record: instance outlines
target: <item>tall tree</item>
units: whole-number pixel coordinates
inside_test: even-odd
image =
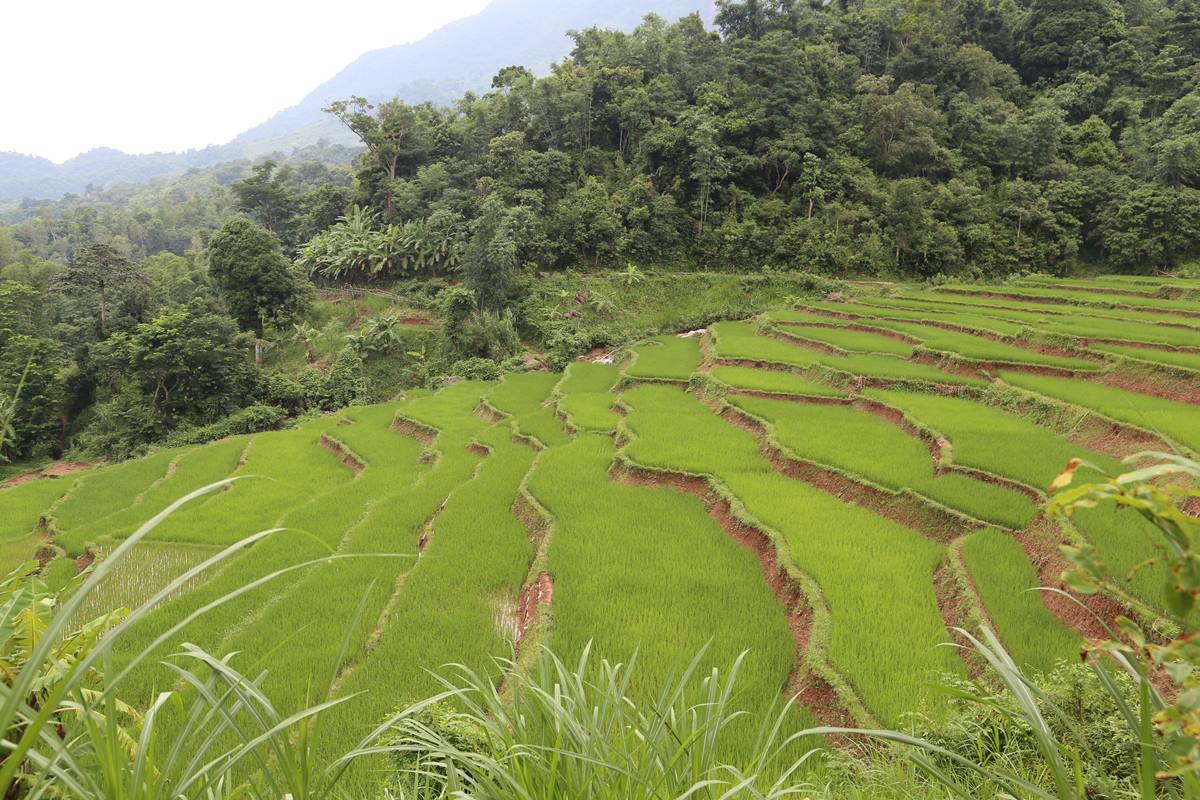
[[[279,240],[270,232],[246,218],[235,218],[226,223],[211,239],[208,250],[210,273],[230,313],[242,329],[254,332],[256,340],[256,363],[261,364],[264,329],[267,324],[279,325],[288,324],[305,310],[310,299],[311,285],[283,255]]]
[[[233,184],[231,190],[237,199],[238,209],[252,218],[277,236],[283,242],[290,244],[295,227],[298,201],[286,182],[287,168],[280,169],[276,161],[268,160],[254,167],[250,176]]]
[[[138,269],[115,249],[109,245],[96,244],[81,249],[68,264],[65,270],[55,277],[54,284],[59,291],[85,304],[95,301],[99,331],[103,335],[108,329],[110,304],[116,292],[129,288],[142,281],[143,277]]]

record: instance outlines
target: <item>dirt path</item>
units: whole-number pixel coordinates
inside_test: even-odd
[[[55,479],[67,476],[76,472],[96,467],[99,464],[79,462],[57,462],[43,469],[32,471],[5,481],[0,485],[0,489],[13,487],[41,479]]]

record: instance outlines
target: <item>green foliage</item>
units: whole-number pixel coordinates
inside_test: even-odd
[[[24,458],[45,442],[62,433],[62,413],[65,397],[63,375],[67,362],[58,343],[50,339],[22,334],[4,336],[0,332],[0,458],[7,460]]]
[[[1151,524],[1160,556],[1170,576],[1166,608],[1180,632],[1164,644],[1152,642],[1137,624],[1127,619],[1118,620],[1123,641],[1115,633],[1109,641],[1090,643],[1091,651],[1116,657],[1121,664],[1130,664],[1140,692],[1141,736],[1148,737],[1147,722],[1152,722],[1163,743],[1153,747],[1143,743],[1138,756],[1143,798],[1154,790],[1153,778],[1178,777],[1189,794],[1200,792],[1200,737],[1196,733],[1200,707],[1195,692],[1200,677],[1200,654],[1196,649],[1193,611],[1200,591],[1200,557],[1195,550],[1200,523],[1184,509],[1200,492],[1186,483],[1200,478],[1200,463],[1174,454],[1140,453],[1125,459],[1126,464],[1151,463],[1110,477],[1105,482],[1069,488],[1081,463],[1073,460],[1054,483],[1060,490],[1049,507],[1049,513],[1069,517],[1078,510],[1110,503],[1134,510]],[[1073,567],[1064,578],[1075,588],[1088,594],[1119,585],[1095,549],[1085,545],[1064,550]],[[1163,696],[1151,681],[1151,670],[1164,669],[1181,691],[1175,696]],[[1167,479],[1165,486],[1153,482]]]
[[[84,248],[77,252],[62,272],[55,276],[54,288],[84,310],[84,314],[94,319],[97,332],[102,336],[109,327],[111,305],[122,291],[127,291],[145,279],[130,261],[110,246],[96,244]]]
[[[496,362],[489,359],[477,357],[472,357],[455,361],[450,370],[452,375],[458,377],[469,380],[478,380],[485,381],[500,379],[502,372],[501,367]]]
[[[362,358],[350,348],[346,348],[338,353],[328,370],[310,383],[309,396],[314,406],[326,411],[332,411],[359,403],[365,398],[368,390]]]
[[[283,423],[287,413],[282,409],[272,406],[255,404],[239,410],[217,422],[201,427],[176,430],[167,440],[168,446],[176,446],[202,444],[233,436],[256,433],[276,429]]]
[[[111,392],[131,391],[137,394],[162,420],[165,426],[172,429],[185,419],[211,420],[232,409],[235,399],[249,384],[251,379],[245,342],[230,319],[214,312],[200,300],[188,307],[176,306],[128,332],[115,334],[93,348],[91,355],[93,366],[103,385]]]
[[[410,220],[402,225],[396,223],[380,226],[377,217],[355,205],[346,217],[317,235],[300,249],[297,264],[309,273],[331,281],[384,278],[411,277],[454,270],[459,264],[461,244],[454,220],[443,215],[424,220]]]
[[[210,273],[231,314],[243,330],[254,332],[262,340],[267,322],[277,325],[289,324],[308,305],[309,291],[306,280],[295,272],[282,253],[278,239],[268,231],[245,218],[236,218],[229,221],[214,234],[209,244],[209,263]]]

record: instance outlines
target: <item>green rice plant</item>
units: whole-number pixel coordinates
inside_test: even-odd
[[[781,536],[797,566],[816,580],[827,601],[832,620],[828,660],[856,688],[871,711],[882,720],[896,721],[906,712],[934,705],[929,679],[942,673],[963,674],[963,665],[948,648],[938,646],[948,638],[935,598],[931,574],[945,556],[945,548],[864,508],[846,504],[818,489],[781,476],[761,457],[755,436],[723,421],[692,396],[671,387],[646,386],[624,393],[624,400],[631,409],[626,423],[635,437],[624,451],[632,461],[648,467],[710,476],[744,508],[744,512]]]
[[[833,322],[847,322],[831,315],[818,313],[811,309],[821,309],[835,312],[850,311],[852,304],[842,303],[806,301],[803,305],[793,309],[772,310],[761,316],[768,321],[789,324],[827,324]]]
[[[643,342],[633,349],[633,362],[625,368],[625,375],[634,378],[678,380],[685,381],[700,367],[701,357],[698,337],[660,336]]]
[[[0,573],[6,574],[29,562],[45,544],[45,541],[39,533],[32,533],[24,537],[6,540],[0,540]]]
[[[155,452],[149,456],[91,470],[81,475],[69,495],[54,510],[54,526],[59,532],[67,533],[80,526],[104,519],[134,505],[137,497],[166,475],[170,464],[188,451],[179,449],[169,449]]]
[[[1123,339],[1123,341],[1165,344],[1186,344],[1200,334],[1200,327],[1188,326],[1186,319],[1163,314],[1112,308],[1097,308],[1063,305],[1054,306],[997,299],[993,300],[927,293],[889,299],[888,303],[900,303],[906,307],[927,309],[943,320],[979,320],[979,325],[1014,337],[1023,330],[1066,337]]]
[[[783,325],[778,328],[779,332],[793,338],[813,341],[832,346],[843,351],[867,353],[882,353],[907,359],[913,355],[913,346],[904,342],[880,334],[842,328],[833,328],[805,325]]]
[[[1195,344],[1200,331],[1197,320],[1145,310],[1074,306],[1063,304],[1032,303],[1004,298],[991,298],[932,293],[912,293],[905,298],[928,304],[937,309],[968,309],[997,318],[1028,322],[1034,327],[1063,335],[1085,338],[1106,338],[1178,345]]]
[[[1168,567],[1175,576],[1170,604],[1173,630],[1162,639],[1148,637],[1135,621],[1121,617],[1118,633],[1109,629],[1107,638],[1088,641],[1082,653],[1088,670],[1066,675],[1070,685],[1064,699],[1060,683],[1030,680],[989,629],[978,639],[963,631],[977,654],[989,664],[991,681],[1001,683],[1003,692],[973,687],[956,693],[972,712],[958,728],[965,736],[938,734],[921,738],[893,731],[867,731],[866,735],[915,748],[911,759],[951,796],[971,797],[967,781],[985,780],[1003,789],[1004,795],[1061,800],[1083,800],[1094,797],[1124,797],[1152,800],[1163,797],[1200,797],[1200,739],[1196,735],[1200,714],[1193,693],[1200,658],[1195,647],[1195,611],[1200,574],[1194,543],[1200,530],[1196,518],[1182,510],[1186,502],[1200,494],[1192,482],[1200,476],[1200,463],[1172,454],[1139,452],[1124,461],[1128,465],[1153,461],[1152,465],[1106,476],[1105,482],[1071,487],[1080,462],[1073,463],[1054,481],[1058,493],[1048,510],[1053,517],[1069,517],[1077,509],[1111,505],[1131,508],[1154,527],[1152,535],[1169,552]],[[1112,587],[1111,577],[1086,546],[1063,549],[1072,565],[1065,578],[1068,584],[1088,593]],[[1163,692],[1152,676],[1166,668],[1181,685],[1181,692]]]
[[[269,537],[270,531],[256,534],[212,556],[166,585],[129,614],[101,617],[77,631],[70,627],[92,596],[144,540],[144,536],[173,511],[217,487],[213,485],[183,497],[137,530],[84,580],[63,597],[47,596],[15,574],[0,586],[8,672],[0,688],[0,727],[7,739],[6,757],[0,764],[0,790],[5,796],[148,800],[209,797],[289,797],[306,800],[331,797],[341,775],[340,766],[371,746],[381,730],[360,740],[350,753],[322,764],[315,761],[307,744],[314,728],[313,719],[338,701],[281,712],[258,687],[258,680],[248,678],[230,665],[230,658],[217,659],[188,644],[173,662],[174,674],[192,690],[190,703],[177,692],[162,693],[141,712],[119,699],[128,672],[110,668],[109,653],[155,604],[238,550]],[[37,614],[37,637],[14,632],[27,624],[29,611]],[[169,733],[159,723],[171,711],[185,722]],[[21,646],[20,659],[15,660],[14,642]],[[237,592],[218,599],[218,603],[236,598]]]
[[[428,521],[435,519],[440,506],[474,483],[471,476],[480,466],[480,455],[466,449],[471,440],[487,424],[473,413],[473,406],[460,409],[461,419],[441,427],[436,445],[439,455],[437,463],[416,482],[410,465],[401,481],[396,470],[388,470],[369,479],[365,471],[352,495],[360,516],[345,530],[337,552],[369,556],[332,562],[315,568],[232,637],[227,637],[220,649],[249,652],[287,665],[286,669],[275,670],[268,680],[276,697],[301,703],[310,684],[329,666],[316,643],[346,637],[348,664],[365,656],[372,633],[396,591],[399,578],[417,563]],[[282,640],[277,633],[291,620],[304,619],[303,628]],[[313,596],[322,596],[322,614],[313,616],[304,614]],[[345,622],[358,607],[362,622],[357,629],[346,632]],[[476,403],[483,390],[476,386]]]
[[[1183,346],[1200,344],[1200,329],[1171,325],[1163,325],[1151,320],[1116,319],[1091,314],[1066,312],[1051,314],[1029,323],[1029,327],[1037,331],[1058,336],[1086,339],[1109,339],[1124,341]],[[1027,312],[997,311],[1008,318],[1013,318],[1019,314],[1025,317]]]
[[[121,608],[137,608],[176,578],[215,554],[214,547],[143,541],[127,553],[107,580],[93,591],[79,611],[81,620],[89,620]],[[179,587],[175,594],[168,595],[164,601],[180,595],[203,583],[210,576],[206,573],[199,573],[189,582]],[[97,555],[102,559],[110,555],[113,548],[109,546]]]
[[[778,443],[800,458],[856,476],[893,491],[910,491],[978,519],[1018,529],[1026,527],[1036,513],[1036,508],[1028,497],[1015,491],[956,473],[934,475],[932,457],[926,445],[886,420],[849,406],[814,405],[748,397],[732,397],[730,403],[769,423]]]
[[[570,437],[566,434],[562,421],[554,408],[544,408],[523,417],[517,423],[517,430],[520,434],[534,438],[548,446],[556,446],[566,443]]]
[[[943,371],[935,367],[890,356],[871,354],[853,354],[841,357],[810,350],[767,336],[757,335],[752,324],[745,322],[728,322],[715,324],[710,329],[714,338],[714,352],[721,359],[758,361],[804,367],[820,366],[846,374],[885,379],[975,385],[984,385],[981,379]]]
[[[347,485],[336,485],[283,513],[276,524],[287,529],[230,564],[206,583],[168,603],[145,624],[131,633],[129,645],[133,649],[156,637],[163,627],[236,587],[253,583],[265,574],[334,552],[361,557],[341,559],[288,575],[221,607],[162,647],[169,649],[184,638],[214,650],[238,649],[247,657],[285,666],[271,669],[270,687],[289,702],[303,702],[310,687],[334,665],[320,642],[341,641],[357,658],[398,577],[414,562],[422,526],[454,487],[469,477],[480,457],[466,450],[471,434],[486,424],[473,413],[488,385],[462,381],[432,396],[422,395],[407,404],[348,409],[341,418],[350,423],[329,430],[368,465]],[[388,429],[399,410],[412,419],[467,427],[466,432],[453,437],[431,468],[423,462],[423,446],[413,439]],[[142,696],[150,694],[167,676],[148,667],[130,677],[130,685]],[[348,633],[345,625],[360,607],[363,624]]]
[[[537,411],[550,399],[556,386],[562,378],[562,374],[542,372],[527,372],[506,375],[503,381],[494,387],[486,398],[488,403],[501,412],[515,418],[519,418]]]
[[[77,479],[73,477],[51,479],[41,478],[0,490],[0,543],[23,539],[35,531],[41,518],[73,485]]]
[[[1080,635],[1067,627],[1047,609],[1040,595],[1040,584],[1037,574],[1021,546],[1012,536],[994,529],[988,529],[969,535],[962,544],[962,556],[971,579],[998,634],[1015,661],[1023,667],[1038,672],[1049,673],[1062,663],[1072,663],[1077,660],[1081,644]]]
[[[154,540],[212,544],[226,544],[237,539],[242,525],[261,530],[270,527],[290,508],[350,480],[354,476],[334,455],[320,446],[320,437],[337,424],[332,418],[320,418],[292,430],[276,431],[256,435],[235,475],[264,479],[242,481],[169,519],[152,534]]]
[[[776,370],[762,370],[744,367],[726,366],[716,366],[709,373],[719,381],[733,388],[775,393],[827,397],[846,397],[845,392],[835,387],[809,380],[795,373]]]
[[[547,650],[531,669],[510,661],[500,665],[509,673],[507,693],[498,691],[489,677],[465,666],[453,666],[442,680],[446,694],[464,709],[431,726],[423,708],[403,712],[390,739],[398,766],[394,789],[405,798],[466,797],[488,800],[516,798],[589,798],[597,800],[644,798],[715,800],[734,797],[758,800],[792,797],[809,788],[799,782],[811,753],[798,759],[791,755],[797,744],[784,727],[790,710],[769,709],[748,721],[739,702],[745,658],[734,659],[731,668],[705,669],[705,650],[647,694],[630,691],[630,686],[641,683],[641,659],[625,664],[598,660],[588,648],[569,662]],[[733,745],[744,752],[737,759],[727,759]]]
[[[1113,354],[1138,361],[1200,372],[1200,351],[1182,351],[1143,347],[1127,346],[1104,343],[1096,343],[1089,346],[1090,350]],[[1197,336],[1197,342],[1200,343],[1200,336]]]
[[[966,359],[993,362],[1042,365],[1075,370],[1090,370],[1099,368],[1096,363],[1076,358],[1049,355],[1003,342],[969,334],[928,325],[877,319],[874,324],[921,340],[926,349],[955,355]]]
[[[1053,432],[1017,415],[966,399],[922,393],[868,390],[867,395],[900,409],[925,426],[948,438],[953,448],[953,462],[988,472],[1041,489],[1050,485],[1062,468],[1076,458],[1082,458],[1104,470],[1115,470],[1120,466],[1116,460],[1074,445]],[[1124,575],[1160,555],[1152,546],[1153,537],[1145,536],[1144,521],[1110,508],[1078,511],[1073,522],[1081,534],[1094,545],[1102,559]],[[1128,583],[1130,591],[1147,603],[1161,610],[1165,577],[1156,567],[1134,571]],[[1097,475],[1096,470],[1086,467],[1081,470],[1082,475]]]
[[[1033,275],[1021,279],[1018,284],[1032,286],[1044,286],[1050,288],[1112,288],[1149,293],[1155,293],[1164,288],[1174,288],[1195,291],[1200,291],[1200,282],[1192,279],[1145,275],[1107,275],[1076,279],[1037,275]]]
[[[344,698],[360,692],[352,703],[325,716],[318,752],[337,754],[348,740],[360,739],[399,704],[417,701],[439,688],[431,671],[454,660],[496,680],[495,659],[512,653],[513,609],[534,555],[530,538],[511,508],[536,454],[532,448],[513,442],[506,427],[493,427],[479,434],[479,441],[491,449],[474,478],[465,475],[451,490],[443,512],[434,519],[426,550],[402,582],[389,615],[364,614],[377,628],[377,643],[367,652],[350,649],[349,671],[342,674],[337,693]],[[347,775],[347,785],[363,796],[373,796],[381,777],[380,765],[369,760],[355,766]]]
[[[562,380],[557,389],[557,394],[561,395],[559,408],[574,428],[582,430],[609,431],[616,429],[619,417],[612,409],[612,397],[610,391],[619,379],[619,367],[612,365],[576,361],[569,365]]]
[[[1046,376],[1006,372],[1001,372],[1000,377],[1009,384],[1097,412],[1113,419],[1156,432],[1195,452],[1200,452],[1200,409],[1193,405],[1090,382]]]
[[[177,459],[173,473],[158,481],[136,497],[131,505],[105,517],[83,522],[57,534],[55,542],[72,554],[80,553],[89,544],[112,538],[122,538],[137,528],[141,521],[166,507],[175,498],[228,477],[234,473],[249,438],[238,436],[186,451]]]
[[[807,367],[818,363],[818,353],[768,336],[759,336],[752,323],[743,321],[737,322],[723,322],[712,325],[709,329],[713,339],[714,356],[722,359],[759,361]]]
[[[901,321],[944,323],[969,329],[982,331],[1009,338],[1020,336],[1027,327],[1021,323],[981,313],[973,313],[899,297],[865,297],[860,300],[860,304],[843,304],[846,311],[866,317],[873,317]],[[833,304],[814,304],[824,308],[833,307]]]
[[[79,575],[79,570],[73,560],[68,558],[55,558],[41,568],[39,576],[50,592],[57,594],[66,588],[68,583]]]
[[[1129,306],[1145,309],[1163,311],[1182,311],[1195,313],[1200,312],[1200,302],[1188,300],[1174,300],[1151,297],[1135,297],[1117,294],[1111,295],[1077,290],[1007,285],[1000,287],[982,287],[967,285],[947,285],[939,287],[939,291],[954,294],[962,293],[975,294],[981,291],[989,291],[1026,298],[1034,298],[1042,302],[1062,301],[1087,306]]]
[[[1167,610],[1173,578],[1163,559],[1164,552],[1155,546],[1150,523],[1127,511],[1111,507],[1080,508],[1072,514],[1071,522],[1095,549],[1098,557],[1119,582],[1122,589],[1147,604],[1156,612],[1160,614]]]
[[[983,385],[984,380],[968,375],[963,375],[942,370],[930,365],[901,359],[890,356],[871,354],[853,354],[843,358],[818,354],[817,363],[829,369],[843,374],[888,380],[913,381],[930,384]]]
[[[508,375],[487,397],[487,402],[497,410],[510,416],[515,430],[522,435],[530,436],[549,446],[566,443],[568,438],[561,422],[557,417],[551,401],[553,393],[562,376],[556,373],[529,372]]]
[[[255,512],[271,526],[285,529],[237,558],[228,560],[208,581],[160,606],[127,635],[124,644],[116,654],[119,660],[141,651],[172,623],[234,590],[254,583],[265,575],[336,552],[345,534],[361,519],[369,505],[413,484],[428,467],[422,460],[423,446],[411,438],[389,430],[397,405],[343,411],[351,425],[338,425],[331,419],[325,421],[339,437],[355,441],[353,446],[375,461],[351,481],[331,481],[326,487],[308,487],[308,494],[290,493],[291,504]],[[172,642],[163,643],[150,665],[130,676],[129,684],[136,698],[148,698],[171,677],[152,663],[184,639],[213,651],[274,604],[282,600],[304,575],[290,572],[287,577],[239,596],[238,600],[206,614],[201,622],[181,632]],[[270,641],[277,642],[296,631],[294,622],[274,631]],[[274,488],[275,481],[245,479],[236,484]],[[284,431],[316,447],[311,431]],[[474,404],[469,397],[459,402],[469,415],[482,391],[474,390]],[[353,473],[339,462],[336,468],[348,478]],[[360,595],[366,586],[357,587]],[[321,449],[331,460],[333,455]],[[429,397],[423,402],[436,403]]]
[[[529,490],[554,518],[547,565],[555,580],[550,645],[561,656],[574,660],[593,647],[624,663],[636,659],[639,666],[628,691],[641,702],[649,701],[664,681],[686,669],[688,656],[709,644],[701,663],[704,670],[714,669],[746,651],[737,706],[758,714],[778,701],[789,676],[795,650],[784,609],[774,598],[754,554],[734,541],[708,514],[701,499],[671,489],[621,485],[608,476],[616,454],[610,437],[583,433],[569,445],[543,453],[529,481]],[[802,720],[796,718],[794,729],[805,727]]]
[[[916,392],[867,389],[865,395],[902,410],[922,424],[948,438],[953,448],[954,463],[979,469],[1041,489],[1049,485],[1063,465],[1081,454],[1082,450],[1054,433],[1014,414],[969,399]],[[1113,465],[1114,461],[1095,454],[1102,464]]]

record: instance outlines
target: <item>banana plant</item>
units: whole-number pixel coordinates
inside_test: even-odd
[[[305,322],[293,324],[294,331],[292,337],[293,341],[300,343],[305,348],[306,360],[310,363],[315,360],[315,347],[316,343],[323,335],[322,331]]]

